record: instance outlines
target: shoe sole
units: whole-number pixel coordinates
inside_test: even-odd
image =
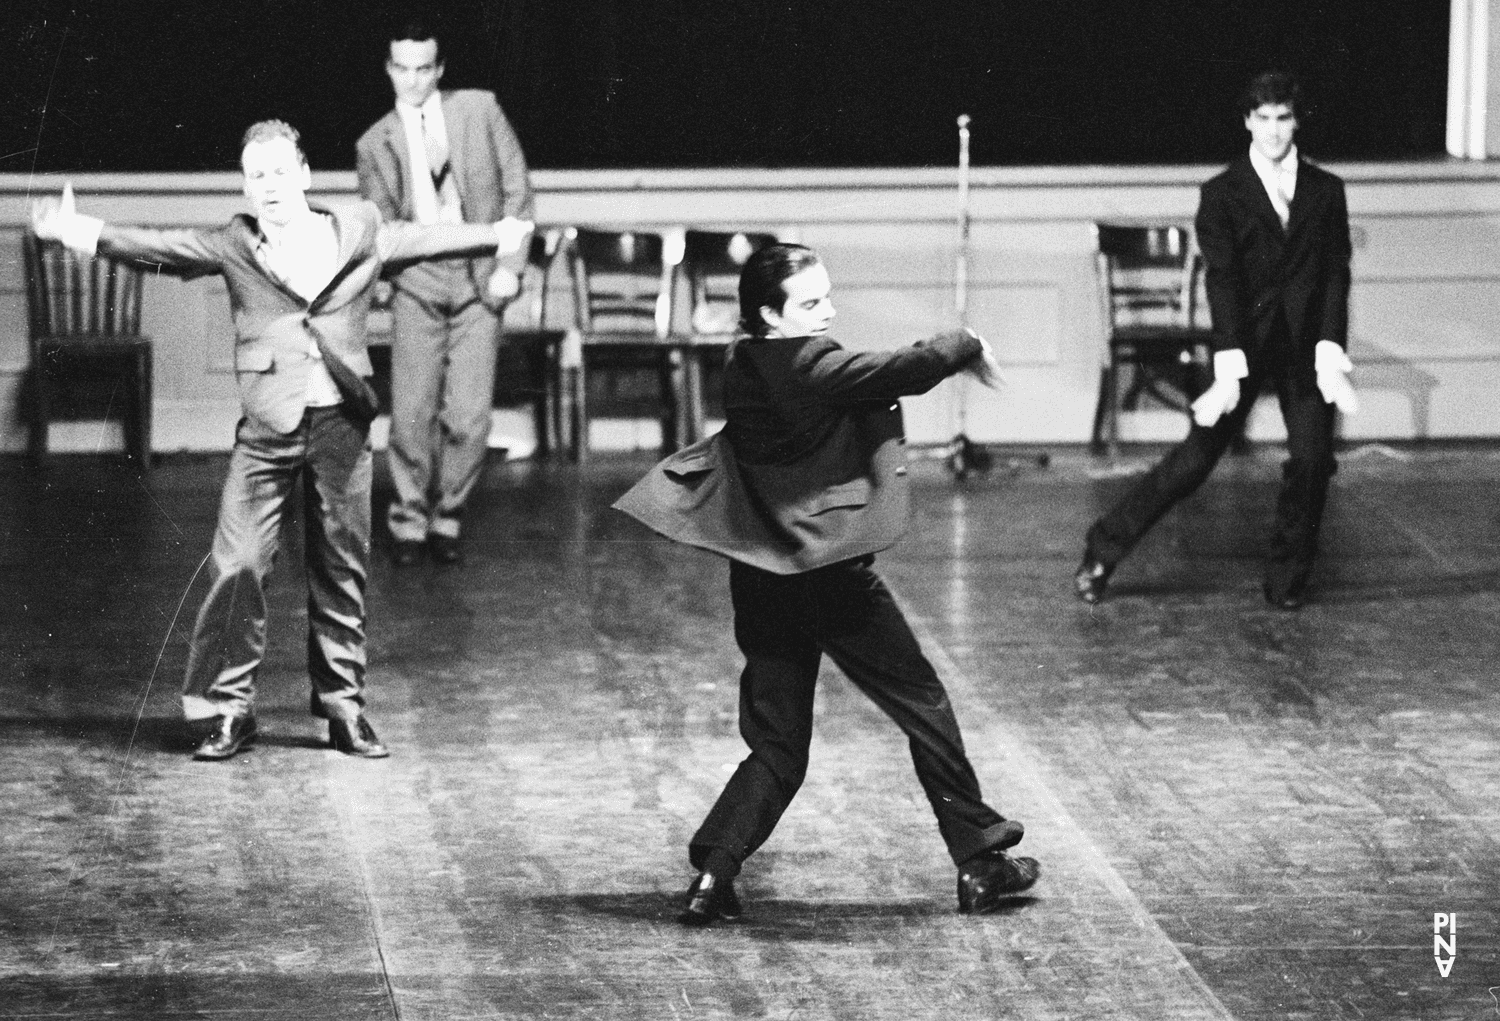
[[[361,751],[342,747],[330,742],[329,747],[333,750],[350,757],[370,759],[382,759],[390,756],[389,749],[382,749],[378,751]]]

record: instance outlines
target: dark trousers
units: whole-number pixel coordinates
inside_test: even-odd
[[[777,575],[735,561],[730,565],[736,639],[747,660],[740,682],[740,731],[750,749],[689,845],[692,865],[730,877],[768,837],[805,778],[812,730],[815,684],[823,652],[907,734],[914,766],[954,862],[961,863],[987,848],[1002,844],[1009,829],[1003,817],[984,803],[947,694],[882,580],[871,570],[871,556],[796,575]]]
[[[1268,383],[1274,386],[1288,433],[1288,451],[1265,568],[1265,583],[1276,595],[1298,591],[1305,585],[1316,553],[1318,531],[1325,506],[1328,483],[1336,468],[1333,452],[1334,411],[1318,390],[1310,352],[1294,352],[1283,339],[1249,362],[1250,375],[1241,382],[1241,399],[1235,410],[1207,429],[1194,424],[1188,436],[1140,480],[1120,502],[1094,524],[1088,532],[1086,556],[1112,568],[1169,509],[1199,487],[1241,429],[1257,396]]]
[[[255,676],[266,646],[266,586],[278,551],[282,518],[294,484],[303,482],[308,603],[308,666],[314,711],[319,716],[350,718],[363,710],[365,677],[365,592],[370,550],[372,459],[367,427],[353,421],[340,406],[307,409],[296,431],[283,435],[252,419],[240,420],[224,488],[211,557],[211,589],[199,612],[192,635],[183,692],[184,713],[191,720],[246,711],[253,702]]]

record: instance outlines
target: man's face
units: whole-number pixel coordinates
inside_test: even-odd
[[[386,70],[392,82],[396,98],[401,103],[419,107],[435,92],[443,73],[443,65],[438,58],[438,45],[435,38],[423,41],[405,40],[391,41]]]
[[[310,168],[300,157],[296,147],[290,139],[278,137],[260,141],[251,141],[242,152],[242,168],[244,175],[244,191],[257,218],[277,226],[284,226],[306,206],[305,192],[311,187]]]
[[[768,307],[763,307],[761,313],[769,328],[767,336],[784,338],[825,335],[836,312],[830,300],[831,283],[827,272],[822,264],[814,264],[784,280],[782,286],[786,299],[780,313]]]
[[[1286,156],[1291,147],[1298,124],[1291,107],[1286,104],[1262,104],[1246,116],[1245,125],[1251,136],[1253,149],[1272,161],[1279,161]]]

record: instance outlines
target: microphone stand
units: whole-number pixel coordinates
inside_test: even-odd
[[[958,179],[959,201],[958,223],[959,241],[955,271],[955,305],[960,328],[968,328],[967,290],[970,235],[969,188],[970,144],[969,115],[963,114],[957,118],[959,145]],[[956,393],[958,428],[954,439],[950,441],[947,463],[955,478],[962,482],[972,471],[986,472],[992,464],[989,452],[966,436],[968,383],[966,373],[953,377]]]

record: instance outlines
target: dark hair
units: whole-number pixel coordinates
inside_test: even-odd
[[[265,142],[280,138],[284,138],[292,142],[300,162],[305,166],[309,162],[300,144],[300,134],[296,129],[286,122],[274,118],[253,123],[245,132],[242,138],[241,152],[251,144]]]
[[[433,22],[421,16],[409,16],[394,22],[389,37],[389,43],[404,41],[424,42],[430,40],[434,41],[436,48],[434,61],[438,64],[442,64],[441,41],[438,36]]]
[[[741,330],[753,337],[764,336],[769,328],[760,311],[762,307],[768,307],[780,312],[785,308],[786,296],[783,283],[786,279],[820,262],[816,252],[800,244],[774,243],[760,248],[749,257],[741,272],[738,288]]]
[[[1301,118],[1303,97],[1300,84],[1292,74],[1278,71],[1267,71],[1254,78],[1240,95],[1240,111],[1242,116],[1246,117],[1263,105],[1288,105],[1294,117]]]

